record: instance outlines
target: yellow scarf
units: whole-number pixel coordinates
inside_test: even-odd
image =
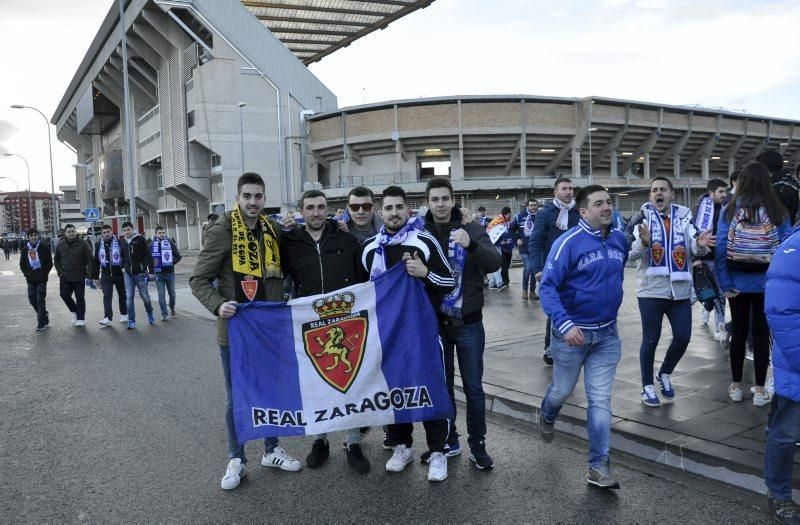
[[[262,256],[262,246],[258,242],[252,231],[248,228],[243,219],[241,211],[237,205],[231,215],[232,227],[232,260],[234,273],[257,278],[282,278],[279,247],[276,233],[267,217],[263,213],[259,215],[259,222],[261,226],[263,246],[263,260]]]

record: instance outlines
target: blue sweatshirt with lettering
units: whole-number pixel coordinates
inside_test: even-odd
[[[624,267],[627,261],[627,243],[623,233],[612,226],[605,239],[599,230],[592,229],[586,221],[581,219],[578,225],[568,230],[555,241],[545,263],[539,294],[544,312],[552,319],[553,327],[563,335],[576,325],[583,330],[601,329],[615,323],[623,295]]]

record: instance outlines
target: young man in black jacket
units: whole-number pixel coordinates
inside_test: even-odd
[[[98,323],[103,326],[109,326],[113,318],[112,303],[114,288],[117,292],[120,317],[120,323],[128,324],[127,299],[125,288],[124,269],[124,255],[123,242],[113,235],[110,224],[101,227],[101,238],[97,241],[93,260],[92,275],[95,285],[100,286],[103,295],[104,317]]]
[[[405,190],[396,186],[389,186],[383,191],[381,207],[384,224],[377,235],[365,241],[362,262],[365,269],[374,277],[398,264],[404,264],[408,274],[422,280],[435,312],[439,310],[443,297],[453,291],[455,284],[452,270],[436,238],[424,229],[424,219],[409,219]],[[447,458],[444,454],[449,424],[448,419],[428,420],[423,423],[426,433],[428,447],[430,451],[428,481],[441,481],[447,478]],[[394,454],[385,466],[388,472],[400,472],[413,460],[412,443],[413,423],[387,425],[387,443],[394,447]]]
[[[304,193],[300,200],[300,209],[305,224],[284,234],[280,241],[281,261],[283,274],[291,278],[293,297],[304,297],[332,292],[368,280],[368,274],[360,263],[361,245],[353,234],[339,230],[336,220],[327,220],[327,202],[325,194],[318,190],[309,190]],[[362,434],[358,428],[347,430],[347,461],[357,472],[366,473],[370,471],[370,464],[363,454],[360,446]],[[306,460],[309,468],[319,468],[329,455],[329,445],[326,434],[316,435],[311,451]]]
[[[72,314],[72,325],[78,327],[84,327],[86,306],[85,301],[85,280],[91,277],[91,271],[92,258],[91,247],[83,240],[78,237],[74,225],[66,224],[64,230],[64,239],[58,243],[54,259],[54,264],[60,280],[60,296]]]
[[[768,169],[771,175],[771,179],[773,188],[786,209],[791,223],[794,224],[797,219],[798,211],[800,207],[800,187],[797,181],[792,175],[791,171],[787,170],[782,154],[777,150],[773,149],[769,149],[758,155],[755,160],[765,165]]]
[[[485,447],[486,424],[485,419],[485,396],[482,383],[485,334],[482,317],[484,275],[497,271],[501,264],[501,257],[491,242],[484,228],[474,221],[463,224],[461,211],[455,205],[452,185],[447,179],[435,178],[429,181],[426,188],[427,203],[429,210],[425,217],[425,228],[436,237],[440,245],[445,248],[447,257],[455,276],[455,287],[453,292],[445,296],[438,311],[439,329],[443,344],[446,379],[454,413],[445,450],[447,456],[459,455],[461,451],[455,423],[454,370],[454,352],[457,356],[467,405],[466,417],[470,458],[478,469],[493,468],[493,462]],[[422,455],[424,461],[429,452]]]
[[[150,275],[154,274],[154,264],[146,241],[143,236],[134,233],[133,224],[127,221],[122,224],[124,239],[123,258],[125,270],[125,285],[127,298],[128,320],[127,328],[132,329],[136,328],[135,305],[135,295],[137,290],[144,304],[149,324],[153,325],[155,321],[152,304],[149,294],[148,286]]]
[[[164,226],[157,225],[155,229],[155,236],[150,245],[151,256],[153,260],[159,304],[163,322],[168,321],[166,294],[169,294],[169,308],[171,315],[175,317],[175,264],[179,263],[182,257],[174,241],[166,237]]]
[[[37,331],[44,331],[49,323],[49,317],[46,307],[46,293],[49,273],[53,266],[52,256],[47,243],[40,242],[37,228],[30,228],[28,232],[28,238],[27,249],[22,251],[19,263],[20,269],[26,279],[28,291],[28,298],[31,305],[37,313]]]

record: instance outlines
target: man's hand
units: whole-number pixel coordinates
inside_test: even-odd
[[[733,289],[724,292],[725,297],[729,299],[734,298],[739,295],[739,291],[735,289]]]
[[[517,246],[522,246],[523,244],[523,240],[518,238],[516,242]]]
[[[451,232],[451,237],[454,242],[464,248],[468,247],[471,241],[468,233],[462,228],[460,228]]]
[[[712,248],[716,246],[716,237],[713,235],[711,230],[702,232],[697,239],[697,245],[708,248]]]
[[[349,232],[349,228],[346,222],[344,221],[337,221],[337,224],[338,230],[345,232]]]
[[[542,271],[540,271],[536,273],[535,276],[534,275],[536,281],[540,281],[542,276]]]
[[[226,319],[230,319],[236,312],[236,308],[238,303],[235,301],[229,301],[224,303],[220,306],[218,310],[218,314],[221,318]]]
[[[94,279],[93,281],[96,286],[100,286],[100,280],[98,279]]]
[[[281,224],[283,229],[285,230],[289,230],[294,229],[297,225],[296,221],[293,215],[292,213],[292,215],[288,215],[282,220]]]
[[[413,277],[421,278],[425,278],[428,274],[428,269],[422,260],[418,259],[418,253],[414,252],[413,256],[409,258],[405,259],[406,269],[408,274]]]
[[[576,347],[584,346],[585,342],[581,329],[577,326],[573,326],[564,336],[564,340],[571,346]]]
[[[649,229],[642,223],[637,226],[640,240],[644,245],[649,245],[651,239],[651,235]]]

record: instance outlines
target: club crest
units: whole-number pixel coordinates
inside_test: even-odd
[[[686,260],[687,256],[685,248],[682,246],[678,246],[674,248],[672,256],[674,262],[676,266],[679,270],[683,270],[685,268]]]
[[[664,253],[664,248],[661,244],[656,242],[652,244],[651,249],[651,256],[656,266],[661,265],[663,259]]]
[[[303,324],[302,328],[305,351],[321,378],[329,385],[340,392],[346,393],[355,379],[362,364],[368,332],[368,310],[352,313],[356,297],[352,292],[348,291],[315,300],[311,306],[321,319]]]
[[[259,281],[255,279],[251,275],[247,275],[241,282],[241,286],[245,295],[249,301],[253,301],[253,300],[257,293],[259,284]]]

